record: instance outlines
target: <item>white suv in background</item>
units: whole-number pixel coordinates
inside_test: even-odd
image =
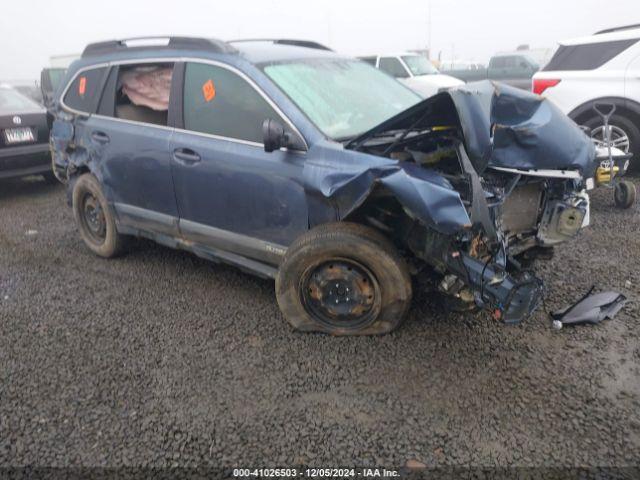
[[[442,90],[463,85],[463,81],[447,75],[441,74],[435,66],[423,55],[412,53],[404,53],[396,55],[368,56],[359,58],[394,77],[425,98],[432,96]]]
[[[558,49],[547,65],[533,77],[532,87],[533,91],[550,99],[579,125],[585,125],[591,129],[591,135],[599,144],[603,145],[606,134],[601,117],[593,110],[594,104],[614,104],[617,108],[610,120],[612,145],[624,151],[634,153],[636,160],[631,161],[636,171],[640,165],[640,24],[605,30],[590,36],[560,42]]]

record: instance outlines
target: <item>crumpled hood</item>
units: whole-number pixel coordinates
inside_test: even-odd
[[[417,104],[375,127],[349,143],[346,147],[358,149],[361,144],[375,135],[385,131],[451,125],[459,126],[463,132],[465,148],[476,171],[481,174],[488,166],[524,169],[578,170],[585,177],[592,175],[596,166],[594,145],[579,127],[547,99],[513,87],[488,81],[481,81],[440,93]]]

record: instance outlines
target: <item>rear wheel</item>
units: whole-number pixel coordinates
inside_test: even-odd
[[[116,232],[115,218],[108,204],[97,179],[91,174],[80,175],[74,186],[72,198],[74,215],[83,241],[92,252],[102,257],[108,258],[116,256],[124,251],[126,237]]]
[[[297,330],[322,332],[337,335],[367,335],[388,333],[400,324],[408,309],[412,294],[410,277],[405,263],[389,240],[376,231],[362,225],[346,223],[334,223],[318,227],[306,233],[290,246],[279,270],[276,280],[276,294],[279,305],[287,321]]]
[[[640,140],[640,131],[633,121],[624,116],[617,114],[613,114],[609,121],[609,125],[611,132],[611,146],[619,149],[626,153],[633,153],[635,157],[631,159],[629,170],[636,171],[640,169]],[[600,117],[595,116],[583,123],[591,130],[591,137],[598,146],[607,147],[607,132]]]

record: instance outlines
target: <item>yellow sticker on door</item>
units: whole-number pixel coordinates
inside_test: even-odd
[[[203,84],[202,89],[204,98],[206,102],[209,102],[214,99],[216,95],[216,91],[215,86],[212,80],[210,78],[208,81]]]

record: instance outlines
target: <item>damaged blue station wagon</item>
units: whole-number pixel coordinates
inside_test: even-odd
[[[524,264],[538,255],[548,255],[551,246],[574,237],[589,220],[589,199],[584,186],[595,170],[594,147],[586,135],[548,101],[522,91],[488,82],[473,84],[423,100],[395,80],[363,62],[336,54],[315,43],[286,40],[227,42],[206,39],[173,37],[165,39],[110,41],[89,45],[69,70],[51,108],[55,118],[51,138],[56,176],[68,184],[69,198],[83,241],[97,255],[110,258],[122,252],[129,236],[140,236],[214,260],[230,263],[258,275],[274,278],[278,303],[285,317],[296,329],[341,335],[387,333],[399,325],[408,310],[414,284],[441,293],[453,309],[482,306],[504,322],[517,322],[529,315],[541,301],[542,283]]]

